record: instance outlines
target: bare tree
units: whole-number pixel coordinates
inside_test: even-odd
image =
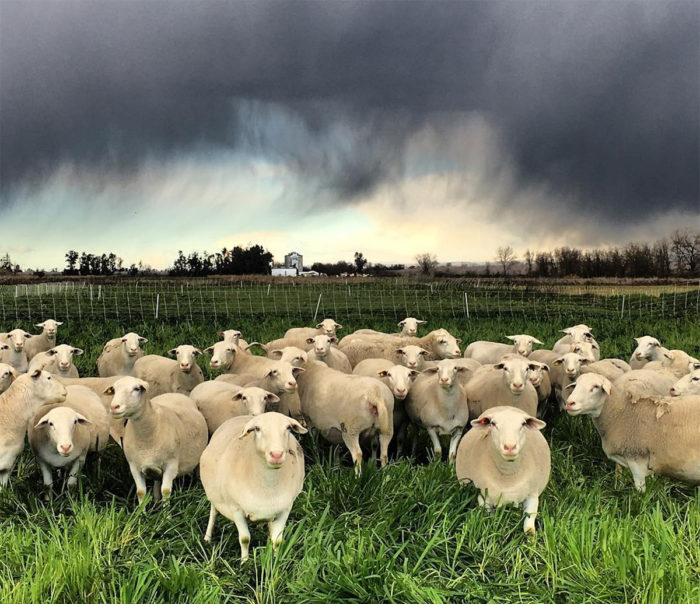
[[[507,276],[509,270],[516,261],[517,257],[512,247],[510,246],[498,246],[497,251],[496,260],[501,264],[503,271],[503,275]]]
[[[527,249],[524,255],[524,259],[527,267],[527,274],[529,277],[532,273],[533,264],[535,259],[534,253],[528,249]]]
[[[678,273],[686,273],[691,276],[696,276],[698,271],[698,265],[700,262],[700,231],[693,232],[689,229],[677,230],[671,235],[671,243],[673,254],[675,258]]]
[[[415,257],[416,262],[420,269],[422,274],[429,275],[433,274],[438,263],[437,258],[434,254],[428,253],[427,252],[418,254]]]

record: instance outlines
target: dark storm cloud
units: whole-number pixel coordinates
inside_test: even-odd
[[[255,148],[282,159],[299,174],[342,201],[351,201],[404,174],[405,146],[411,135],[438,116],[443,126],[447,116],[480,112],[499,128],[520,184],[544,184],[563,199],[578,199],[579,206],[613,219],[651,216],[657,209],[699,210],[700,6],[693,2],[267,2],[12,2],[0,2],[0,176],[5,198],[14,185],[35,182],[62,164],[128,171],[147,158],[164,159],[173,154],[211,148]],[[281,107],[302,123],[308,144],[276,137],[268,126],[257,129],[250,108],[256,104]],[[340,126],[344,136],[332,134]]]

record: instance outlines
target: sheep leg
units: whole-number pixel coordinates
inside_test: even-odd
[[[249,552],[250,534],[245,516],[242,510],[238,509],[232,515],[232,519],[236,526],[239,534],[239,542],[241,549],[241,562],[245,562],[249,556]]]
[[[153,483],[152,491],[153,495],[153,499],[154,503],[159,503],[162,498],[161,489],[162,481],[156,478]]]
[[[379,446],[378,437],[376,435],[372,437],[371,442],[371,457],[372,461],[376,463],[376,462],[378,458],[378,450]]]
[[[380,447],[380,463],[381,467],[385,467],[388,462],[388,450],[391,439],[393,434],[380,433],[378,438]]]
[[[650,470],[648,468],[648,459],[627,459],[627,465],[631,472],[636,490],[643,493],[646,489],[645,482],[645,478],[650,474]]]
[[[10,475],[10,470],[9,469],[0,471],[0,488],[5,487],[6,487],[9,481]]]
[[[448,458],[450,463],[454,462],[456,458],[457,448],[462,435],[462,427],[457,427],[452,433],[449,446],[449,454]]]
[[[405,443],[406,438],[407,422],[403,422],[398,428],[396,432],[396,459],[400,458],[403,452],[403,448]]]
[[[137,496],[139,504],[141,504],[145,498],[147,487],[145,478],[140,471],[138,467],[135,463],[129,463],[129,467],[136,486],[137,492]]]
[[[356,475],[360,475],[361,469],[362,457],[363,457],[361,448],[359,444],[359,434],[356,433],[342,432],[342,438],[352,457],[355,468]]]
[[[432,427],[426,428],[430,439],[433,445],[434,453],[434,459],[440,461],[442,456],[442,450],[440,441],[436,429]]]
[[[162,480],[161,494],[164,501],[166,503],[171,494],[173,482],[177,474],[178,468],[176,463],[171,463],[166,466],[163,473]]]
[[[289,515],[291,511],[291,508],[281,513],[277,518],[276,518],[268,523],[269,535],[273,545],[273,549],[276,550],[282,541],[282,535]]]
[[[535,519],[537,515],[539,498],[536,494],[525,499],[523,503],[524,512],[526,516],[523,527],[526,534],[533,536],[536,534],[535,523]]]
[[[209,520],[205,534],[204,540],[208,542],[210,541],[213,533],[215,521],[218,513],[216,509],[213,504],[211,504]]]
[[[45,487],[44,499],[48,501],[51,496],[53,480],[52,472],[52,468],[46,463],[38,458],[38,461],[42,475],[43,483]],[[9,479],[9,470],[7,473]]]
[[[80,457],[75,460],[69,472],[69,477],[67,481],[67,486],[70,488],[75,487],[77,483],[77,476],[80,470],[82,464],[85,460],[85,457]]]

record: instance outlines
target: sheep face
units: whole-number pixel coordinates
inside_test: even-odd
[[[32,397],[38,402],[42,404],[47,404],[66,401],[67,391],[64,385],[53,378],[49,372],[40,370],[36,370],[30,374],[27,374],[32,388]]]
[[[210,367],[213,369],[222,369],[226,370],[230,368],[235,358],[236,352],[235,345],[232,344],[224,340],[216,343],[212,346],[205,349],[203,353],[211,353],[212,357],[210,361]]]
[[[56,407],[43,416],[35,426],[36,429],[46,429],[49,441],[55,445],[57,453],[63,457],[68,457],[74,448],[73,437],[75,429],[77,425],[89,425],[90,423],[84,416],[68,407]]]
[[[125,377],[118,380],[110,387],[105,390],[104,394],[113,396],[110,406],[110,412],[113,417],[118,419],[125,418],[135,418],[139,416],[143,407],[146,392],[148,391],[148,383],[137,378],[131,377]]]
[[[279,350],[271,351],[270,358],[290,363],[294,367],[305,369],[308,360],[308,356],[306,352],[297,347],[290,346]]]
[[[269,412],[254,417],[244,427],[239,438],[253,438],[257,453],[263,458],[267,466],[272,469],[282,468],[288,452],[296,444],[290,442],[291,431],[302,435],[308,431],[294,419],[275,412]]]
[[[18,375],[15,369],[10,365],[4,363],[0,363],[0,394],[7,390],[14,380]],[[0,350],[3,348],[0,346]]]
[[[417,368],[422,366],[424,361],[429,355],[428,351],[418,346],[413,345],[409,345],[395,350],[396,354],[402,364],[408,368]]]
[[[395,365],[388,370],[383,370],[378,372],[378,377],[386,379],[388,385],[396,399],[401,400],[405,399],[415,379],[420,373],[414,369],[410,369],[401,365]]]
[[[545,422],[531,416],[517,408],[501,406],[492,408],[481,414],[479,418],[472,421],[471,424],[476,430],[487,430],[492,445],[501,458],[509,462],[513,462],[517,460],[527,439],[527,435],[530,430],[541,430],[546,426]]]
[[[61,344],[50,349],[47,354],[55,358],[59,372],[65,373],[70,367],[72,363],[72,357],[81,355],[85,352],[81,349],[63,344]]]
[[[581,375],[576,382],[573,390],[567,399],[566,404],[566,410],[569,415],[592,415],[594,418],[599,416],[606,401],[611,391],[611,382],[604,377],[593,373]]]
[[[700,394],[700,369],[696,369],[691,373],[684,376],[677,381],[670,389],[671,396],[676,396],[696,394]]]
[[[549,371],[548,365],[538,362],[532,361],[529,363],[530,369],[529,374],[529,379],[531,383],[534,387],[540,386],[544,378],[544,374]]]
[[[656,349],[662,346],[659,340],[650,336],[641,336],[643,337],[635,338],[637,346],[633,353],[633,357],[639,361],[645,360],[651,360],[656,358],[655,348]]]
[[[41,323],[36,324],[37,327],[41,327],[44,334],[46,334],[49,339],[55,339],[57,332],[58,327],[64,323],[59,322],[52,319],[48,319]]]
[[[426,323],[426,321],[420,320],[412,317],[408,317],[398,323],[398,326],[402,328],[401,334],[409,336],[416,336],[418,331],[418,326]]]
[[[16,352],[20,352],[24,349],[24,345],[26,340],[32,337],[32,335],[25,331],[21,329],[15,329],[7,333],[7,340],[11,348]]]
[[[531,336],[523,334],[518,335],[508,336],[505,337],[515,343],[515,349],[518,354],[525,357],[529,356],[532,351],[533,343],[541,344],[543,343]]]
[[[578,343],[572,344],[570,348],[570,352],[577,354],[591,362],[597,361],[596,352],[597,351],[599,356],[599,348],[596,342],[579,342]]]
[[[331,348],[331,344],[336,342],[337,338],[334,336],[330,336],[322,334],[306,340],[307,344],[313,345],[313,350],[317,357],[324,358],[329,352]]]
[[[436,332],[437,340],[437,356],[442,359],[448,359],[459,358],[461,354],[460,352],[459,345],[461,341],[455,338],[445,330],[439,330]]]
[[[196,364],[196,358],[203,352],[199,349],[190,345],[181,345],[168,351],[168,354],[176,357],[180,370],[185,373],[190,373]]]
[[[336,336],[336,331],[342,329],[342,325],[338,324],[332,319],[327,319],[322,320],[318,325],[317,323],[316,328],[322,330],[323,334],[330,336]]]
[[[570,352],[556,359],[552,364],[556,366],[562,366],[568,378],[576,378],[580,373],[581,366],[591,363],[590,359],[585,358],[574,352]]]
[[[232,400],[239,401],[244,403],[250,415],[256,416],[266,412],[266,405],[270,405],[280,402],[279,397],[258,387],[249,387],[241,390],[237,393],[233,395]]]
[[[530,364],[526,359],[514,358],[508,358],[493,366],[494,368],[503,372],[503,377],[507,384],[512,394],[520,395],[524,390],[529,373],[531,371]]]
[[[242,335],[241,331],[231,329],[217,332],[224,342],[235,345],[238,345],[240,339]]]
[[[572,342],[593,342],[594,338],[593,334],[588,326],[583,324],[573,326],[560,331],[567,334],[570,336]]]
[[[436,374],[438,383],[440,387],[446,390],[451,389],[454,383],[454,379],[459,373],[467,371],[466,367],[457,365],[453,362],[449,360],[444,360],[437,363],[437,365],[422,372],[427,375]]]
[[[141,345],[148,342],[147,339],[133,332],[129,332],[123,336],[121,340],[125,351],[128,356],[133,356],[137,355],[141,348]]]

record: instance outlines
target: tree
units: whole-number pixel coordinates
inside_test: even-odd
[[[438,264],[437,257],[433,254],[427,252],[425,253],[416,254],[415,259],[417,264],[421,270],[421,273],[425,275],[432,275],[434,272]]]
[[[363,255],[363,253],[359,252],[354,252],[354,261],[356,273],[361,274],[364,272],[364,268],[368,261]]]
[[[501,265],[503,270],[503,275],[507,276],[509,270],[516,261],[517,257],[512,247],[510,246],[499,246],[497,249],[497,253],[496,258]]]
[[[677,230],[672,234],[671,239],[672,250],[674,256],[678,273],[685,273],[691,276],[697,276],[698,268],[700,261],[700,231],[693,232],[687,228],[682,230]]]
[[[75,274],[76,272],[75,266],[77,261],[79,257],[79,253],[75,250],[71,250],[64,255],[66,259],[67,267],[64,271],[65,274]]]
[[[532,273],[532,270],[535,257],[533,252],[532,252],[528,249],[527,249],[524,255],[524,259],[526,263],[527,269],[527,274],[529,277]]]

